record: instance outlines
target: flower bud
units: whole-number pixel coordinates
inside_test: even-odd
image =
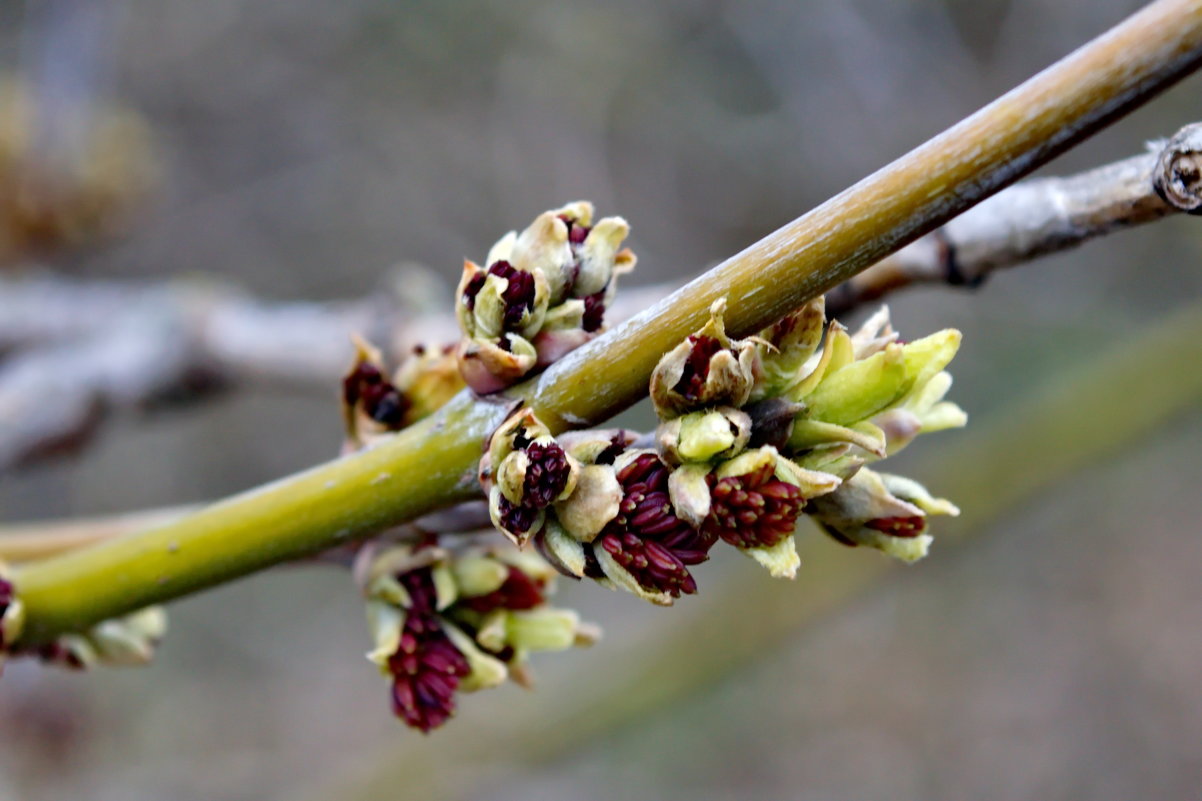
[[[494,392],[511,384],[535,369],[545,367],[585,342],[603,327],[604,310],[612,300],[618,276],[634,267],[635,257],[628,249],[619,249],[630,227],[618,217],[605,218],[592,226],[593,205],[580,202],[541,214],[522,233],[510,232],[493,246],[486,261],[486,269],[467,261],[458,291],[457,317],[465,337],[459,348],[460,367],[468,384],[479,393]]]
[[[356,336],[354,340],[356,352],[354,362],[342,382],[342,410],[348,450],[355,450],[375,444],[384,434],[399,430],[406,425],[406,417],[410,409],[410,400],[385,376],[382,357],[378,349]]]
[[[458,367],[454,346],[432,347],[417,344],[399,368],[394,379],[395,387],[408,400],[408,407],[401,423],[406,426],[423,419],[439,409],[466,385]]]
[[[522,545],[537,532],[545,518],[544,510],[553,503],[564,500],[570,496],[575,488],[580,474],[580,463],[566,453],[529,409],[523,409],[511,415],[491,437],[488,451],[480,465],[480,481],[489,490],[490,514],[494,524],[516,544]]]
[[[831,491],[841,483],[835,476],[803,470],[782,457],[769,445],[724,462],[710,477],[711,508],[700,529],[708,536],[731,544],[768,568],[774,577],[793,577],[799,564],[793,539],[797,521],[808,499]]]
[[[687,567],[706,560],[713,542],[676,515],[670,496],[668,484],[670,469],[653,451],[633,450],[620,455],[614,463],[615,475],[623,491],[618,513],[605,527],[597,538],[585,546],[585,574],[608,582],[654,603],[668,606],[679,595],[696,593],[696,584]]]
[[[505,333],[517,334],[525,338],[532,337],[540,329],[547,310],[547,280],[541,270],[527,271],[516,267],[507,260],[496,260],[485,269],[466,259],[458,291],[457,316],[464,334],[471,339],[495,340]]]
[[[712,304],[710,319],[705,326],[660,359],[651,377],[650,394],[660,419],[667,419],[707,407],[721,405],[740,407],[749,399],[755,381],[756,343],[751,340],[732,340],[726,335],[723,321],[726,299],[721,299]]]
[[[537,352],[533,344],[518,335],[504,334],[496,341],[477,339],[462,339],[455,351],[461,374],[468,387],[478,394],[485,395],[497,392],[517,382],[534,368],[537,361]]]
[[[153,658],[156,647],[166,633],[167,617],[162,607],[154,606],[139,610],[124,617],[104,621],[88,631],[86,637],[94,649],[98,661],[105,664],[127,666],[135,666],[149,664]]]
[[[751,437],[752,421],[748,414],[732,407],[721,407],[703,412],[694,412],[660,423],[656,431],[657,451],[666,462],[676,465],[688,462],[703,462],[734,457],[746,447]]]
[[[494,684],[504,679],[504,664],[480,653],[469,640],[452,627],[439,612],[449,606],[458,593],[450,592],[446,582],[454,580],[446,552],[434,548],[416,549],[401,546],[385,552],[373,561],[369,575],[376,573],[369,586],[368,616],[375,646],[368,656],[391,680],[394,713],[412,727],[427,732],[445,722],[455,711],[454,695],[457,691]],[[371,587],[388,589],[386,593],[370,594]],[[386,576],[392,584],[382,581]]]
[[[919,483],[901,477],[878,473],[864,467],[832,493],[814,500],[807,511],[833,539],[850,546],[861,545],[872,547],[907,562],[912,562],[925,556],[933,538],[926,532],[928,514],[958,514],[958,509],[947,501],[933,498]]]

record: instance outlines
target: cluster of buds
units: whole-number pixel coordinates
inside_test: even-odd
[[[61,635],[49,643],[31,647],[18,646],[7,651],[7,655],[13,657],[33,657],[44,663],[74,670],[85,670],[97,665],[120,667],[147,665],[152,661],[158,645],[166,633],[167,617],[162,607],[150,606],[123,617],[106,620],[81,633],[70,633]],[[3,667],[4,652],[0,652],[0,668]]]
[[[371,446],[387,435],[404,428],[434,412],[465,386],[457,368],[453,346],[439,347],[415,346],[390,378],[386,373],[383,357],[378,349],[356,336],[354,361],[342,382],[342,411],[346,436],[344,450],[348,452]]]
[[[759,430],[799,466],[825,471],[841,478],[843,482],[831,492],[815,499],[806,512],[830,535],[844,544],[870,546],[909,562],[925,556],[932,538],[926,533],[929,515],[958,515],[955,505],[932,497],[919,483],[901,477],[879,474],[865,467],[901,450],[918,435],[963,426],[968,418],[958,406],[944,399],[952,381],[945,369],[958,350],[961,334],[949,328],[911,342],[903,342],[892,328],[887,307],[883,307],[852,334],[836,321],[829,322],[822,337],[823,307],[819,298],[760,334],[758,379],[749,409]]]
[[[592,644],[599,635],[594,627],[581,623],[575,611],[551,607],[546,601],[554,587],[555,571],[535,554],[508,548],[471,547],[455,552],[429,543],[417,546],[401,545],[377,553],[367,548],[356,568],[367,595],[368,622],[376,644],[367,656],[390,682],[393,712],[408,725],[425,733],[443,724],[455,711],[457,694],[496,686],[508,679],[529,687],[528,655],[538,651],[555,651]]]
[[[674,465],[675,504],[690,521],[763,563],[775,576],[793,576],[798,564],[793,538],[794,526],[803,512],[844,545],[868,545],[910,562],[924,555],[931,540],[926,531],[928,515],[959,513],[951,503],[934,498],[916,482],[871,471],[864,466],[897,452],[920,434],[960,426],[967,421],[962,409],[943,399],[952,382],[945,369],[957,351],[961,334],[949,329],[903,344],[891,325],[887,308],[880,309],[853,335],[837,322],[826,323],[821,297],[749,339],[733,340],[726,335],[722,318],[724,301],[715,304],[708,324],[662,359],[651,379],[651,396],[661,420],[656,437],[661,456]]]
[[[489,494],[492,523],[519,547],[533,540],[541,553],[559,572],[574,578],[591,578],[606,586],[623,589],[658,604],[667,605],[683,594],[696,593],[696,583],[688,568],[705,560],[713,541],[677,514],[670,496],[670,467],[651,449],[632,447],[635,437],[626,431],[590,431],[555,439],[530,410],[518,410],[498,428],[481,463],[480,480]]]
[[[149,606],[122,617],[106,620],[81,633],[64,634],[51,642],[29,651],[45,663],[78,670],[87,669],[96,665],[115,666],[142,666],[150,663],[167,630],[167,614],[161,606]]]
[[[927,516],[958,512],[909,479],[876,473],[864,466],[906,446],[917,434],[965,424],[964,412],[943,398],[951,382],[944,369],[958,348],[959,332],[947,330],[908,344],[900,343],[883,309],[852,336],[836,321],[827,325],[821,298],[754,337],[738,340],[728,337],[723,320],[725,301],[716,302],[706,325],[662,358],[651,377],[650,394],[660,420],[650,449],[626,432],[585,432],[554,438],[529,410],[519,410],[496,430],[481,465],[480,480],[488,492],[492,522],[519,547],[531,541],[557,570],[575,578],[590,578],[661,605],[697,591],[690,567],[706,560],[713,545],[724,541],[761,564],[775,577],[793,578],[800,564],[794,537],[801,516],[811,516],[840,543],[871,546],[908,561],[923,556],[929,544]]]
[[[491,248],[482,268],[468,259],[457,291],[456,311],[463,338],[457,350],[460,369],[467,384],[480,394],[494,393],[560,358],[603,330],[605,309],[612,303],[618,276],[633,269],[636,257],[629,249],[620,247],[630,229],[621,217],[605,217],[593,224],[593,204],[582,201],[542,213],[522,232],[511,231]]]
[[[661,421],[655,435],[660,457],[672,467],[671,498],[681,515],[712,541],[723,541],[759,562],[775,577],[794,577],[799,564],[794,538],[797,522],[810,498],[832,492],[841,482],[840,476],[799,466],[779,450],[780,436],[765,437],[768,427],[782,425],[779,409],[767,416],[748,404],[762,385],[764,350],[770,346],[762,339],[732,340],[726,333],[723,318],[725,300],[714,303],[708,323],[661,359],[651,378],[651,398]],[[789,407],[784,416],[797,411]]]

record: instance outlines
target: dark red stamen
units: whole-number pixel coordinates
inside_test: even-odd
[[[359,404],[367,416],[391,429],[399,429],[410,404],[409,400],[390,382],[386,380],[379,368],[367,362],[360,362],[355,368],[343,381],[343,396],[346,404],[353,407]]]
[[[570,476],[570,466],[563,450],[558,444],[552,442],[547,444],[532,443],[526,448],[529,464],[523,486],[522,505],[537,508],[545,508],[563,492]]]
[[[703,525],[703,531],[714,537],[719,537],[730,544],[740,548],[771,547],[793,533],[805,502],[796,486],[774,478],[773,464],[769,463],[745,475],[727,477],[715,482],[711,490],[711,511]]]
[[[922,516],[899,516],[895,517],[879,518],[870,520],[865,523],[866,527],[894,537],[905,538],[912,538],[918,536],[926,529],[926,519]]]
[[[436,614],[437,600],[430,568],[423,568],[397,577],[408,592],[412,603],[408,609],[397,650],[389,657],[388,668],[393,677],[392,698],[394,713],[409,725],[425,733],[445,722],[455,711],[455,695],[461,679],[471,671],[465,656],[450,642]]]
[[[515,505],[511,503],[502,495],[499,500],[501,526],[507,531],[517,535],[524,534],[530,530],[536,521],[539,509],[523,505]]]
[[[655,454],[643,454],[621,469],[616,476],[625,491],[617,516],[607,525],[591,548],[601,547],[620,565],[632,574],[640,585],[650,590],[667,593],[673,597],[696,592],[696,583],[686,567],[706,560],[712,541],[676,516],[667,489],[669,469]]]

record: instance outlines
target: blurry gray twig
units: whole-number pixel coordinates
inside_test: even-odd
[[[359,333],[400,355],[419,342],[446,343],[458,336],[451,315],[431,313],[449,293],[423,272],[410,269],[397,280],[398,291],[355,302],[268,303],[207,287],[182,284],[137,287],[112,283],[75,283],[55,277],[0,279],[0,353],[9,355],[0,365],[0,472],[82,443],[110,411],[146,409],[166,401],[195,400],[220,387],[262,384],[320,388],[331,393],[351,357],[350,334]],[[1191,125],[1140,155],[1070,177],[1031,180],[1009,188],[867,270],[828,294],[827,312],[836,317],[901,287],[922,284],[977,286],[992,271],[1072,247],[1099,236],[1181,212],[1198,213],[1202,206],[1202,125]],[[622,292],[607,321],[623,320],[668,294],[668,287],[654,286]]]

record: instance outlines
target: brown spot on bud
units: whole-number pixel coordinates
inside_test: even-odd
[[[0,578],[0,617],[2,619],[13,599],[14,593],[13,585],[7,580]],[[6,647],[3,629],[4,628],[0,627],[0,650]]]
[[[584,298],[584,311],[582,319],[582,326],[583,330],[590,333],[598,331],[603,326],[605,309],[604,300],[604,290]]]

